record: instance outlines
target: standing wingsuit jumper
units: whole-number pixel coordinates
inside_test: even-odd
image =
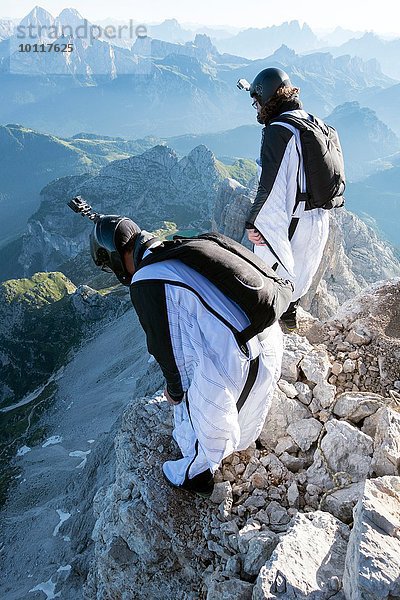
[[[213,493],[213,474],[225,457],[236,451],[246,449],[260,434],[280,372],[283,348],[282,332],[277,321],[247,343],[248,356],[242,351],[226,321],[241,331],[249,324],[248,318],[241,308],[205,277],[179,260],[168,260],[138,268],[141,262],[160,241],[142,230],[132,220],[122,217],[104,216],[95,224],[91,237],[91,253],[96,264],[105,270],[112,271],[123,284],[130,286],[131,299],[147,338],[148,349],[160,365],[166,381],[165,397],[174,407],[174,436],[183,457],[163,463],[163,475],[171,485],[195,492],[206,497]],[[256,361],[258,370],[250,372]]]
[[[288,123],[279,122],[279,116],[292,116],[309,120],[310,116],[303,108],[298,96],[299,89],[292,87],[289,77],[284,71],[276,68],[267,68],[260,72],[248,88],[257,112],[257,120],[265,125],[262,134],[261,154],[259,164],[259,183],[257,193],[246,223],[248,238],[255,244],[254,251],[260,257],[281,276],[291,280],[295,286],[291,304],[281,319],[291,331],[297,327],[296,310],[300,299],[308,291],[321,260],[329,231],[329,212],[321,207],[305,211],[305,203],[299,200],[299,194],[306,193],[306,183],[299,129]]]

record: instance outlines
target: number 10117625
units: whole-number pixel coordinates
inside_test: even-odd
[[[33,52],[37,53],[52,52],[73,52],[73,44],[71,43],[66,44],[50,43],[43,43],[39,44],[35,43],[36,44],[19,44],[18,49],[19,52]]]

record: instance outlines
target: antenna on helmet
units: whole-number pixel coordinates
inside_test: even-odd
[[[93,211],[91,206],[86,202],[85,202],[81,196],[76,196],[67,203],[70,208],[75,212],[80,214],[84,217],[86,217],[93,221],[97,223],[103,215],[99,213]]]

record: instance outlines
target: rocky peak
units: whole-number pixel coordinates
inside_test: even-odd
[[[177,164],[178,159],[175,151],[162,143],[151,148],[140,155],[114,162],[104,168],[101,173],[106,175],[116,169],[126,170],[126,168],[131,169],[129,168],[135,169],[140,164],[151,163],[155,163],[169,170]]]
[[[202,145],[195,148],[179,161],[176,152],[164,145],[158,145],[139,155],[109,163],[96,174],[89,174],[73,177],[62,177],[43,188],[41,207],[30,220],[23,241],[23,248],[18,260],[27,275],[37,270],[58,268],[64,261],[74,258],[81,252],[89,252],[87,239],[90,228],[90,223],[78,218],[66,207],[66,199],[79,193],[99,211],[113,214],[117,213],[132,216],[142,227],[151,231],[163,227],[164,220],[176,222],[181,229],[208,229],[214,203],[222,176],[212,152]]]
[[[69,26],[74,28],[84,23],[85,19],[82,16],[76,9],[72,8],[64,8],[56,18],[56,23],[62,26]]]
[[[55,21],[53,16],[46,10],[39,6],[35,6],[28,15],[27,15],[20,21],[20,25],[27,27],[30,25],[34,26],[35,28],[44,27],[49,27],[54,26]]]
[[[199,48],[200,48],[204,49],[213,54],[217,54],[218,52],[214,45],[213,44],[210,37],[206,34],[201,34],[197,33],[194,40],[193,44]]]
[[[297,56],[296,52],[285,44],[282,44],[274,53],[271,58],[275,59],[275,60],[284,64],[291,64]]]
[[[170,19],[166,19],[160,24],[166,26],[173,29],[180,29],[180,25],[176,18],[172,18]]]

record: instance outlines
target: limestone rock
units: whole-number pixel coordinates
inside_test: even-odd
[[[298,394],[297,398],[304,404],[308,406],[311,403],[312,399],[312,391],[308,385],[306,383],[302,382],[297,382],[294,384]]]
[[[318,405],[322,408],[329,408],[333,404],[335,396],[336,390],[335,386],[331,384],[324,380],[322,380],[313,388],[313,395],[314,399]]]
[[[400,597],[400,477],[385,476],[381,478],[366,481],[363,495],[359,500],[354,511],[354,525],[349,538],[343,582],[343,587],[347,600],[359,600],[366,599],[371,600],[394,599]]]
[[[302,370],[309,381],[316,384],[321,383],[326,381],[331,365],[326,351],[320,349],[314,350],[306,355],[302,360],[299,366]]]
[[[297,389],[296,388],[293,384],[288,382],[281,378],[278,382],[278,386],[283,393],[289,398],[293,398],[297,397],[298,393]]]
[[[299,499],[300,497],[298,488],[295,482],[293,481],[290,485],[288,489],[287,495],[289,506],[293,508],[298,508],[299,504]]]
[[[321,507],[322,509],[326,510],[331,514],[347,524],[351,523],[353,519],[353,509],[363,492],[364,486],[364,482],[357,483],[354,483],[347,487],[336,491],[327,495]]]
[[[343,371],[343,365],[339,362],[334,362],[332,365],[331,370],[333,374],[337,376],[338,375]]]
[[[148,399],[138,398],[128,405],[123,414],[119,431],[115,441],[116,467],[115,482],[100,493],[94,503],[96,523],[92,535],[95,545],[95,554],[86,586],[89,591],[86,596],[92,598],[119,598],[122,592],[127,597],[145,597],[151,600],[161,597],[193,598],[193,587],[201,585],[206,560],[210,561],[213,555],[209,550],[196,520],[201,502],[195,498],[172,489],[163,481],[160,466],[163,460],[171,458],[171,411],[161,392]],[[121,499],[128,487],[132,490],[130,498],[125,501]],[[163,452],[161,457],[158,448],[162,446]]]
[[[246,218],[251,208],[251,200],[249,196],[249,190],[243,186],[237,181],[231,178],[227,178],[220,184],[213,212],[213,230],[217,229],[222,233],[239,241],[243,238],[245,227]]]
[[[284,350],[282,364],[282,378],[290,383],[295,383],[298,378],[298,365],[305,355],[314,349],[306,339],[295,334],[284,335]]]
[[[301,403],[296,399],[288,398],[281,390],[276,389],[262,430],[259,438],[262,445],[271,450],[275,448],[279,439],[286,436],[286,431],[289,424],[304,418],[311,416],[310,411]]]
[[[280,503],[275,501],[271,501],[266,508],[266,512],[269,517],[269,527],[274,531],[285,531],[290,520],[290,516],[284,507]]]
[[[302,451],[307,451],[318,438],[323,426],[317,419],[312,417],[307,419],[301,419],[292,424],[287,428],[287,432],[293,439]]]
[[[230,482],[224,481],[216,484],[215,483],[213,492],[210,498],[210,500],[216,504],[219,504],[223,502],[227,499],[232,499],[232,488]]]
[[[236,538],[237,540],[239,552],[242,554],[246,554],[248,550],[249,544],[251,539],[256,536],[260,533],[261,525],[254,522],[243,527],[238,533]]]
[[[354,345],[361,345],[368,344],[371,340],[370,336],[365,332],[361,330],[351,330],[347,336],[346,341]]]
[[[383,407],[376,413],[377,419],[377,424],[374,445],[374,452],[371,464],[371,471],[375,476],[392,475],[400,475],[400,413],[395,411],[389,407]]]
[[[261,568],[269,559],[279,540],[278,536],[274,533],[269,531],[265,531],[259,533],[251,539],[248,546],[248,550],[244,558],[243,569],[249,576],[257,576]]]
[[[277,444],[274,451],[278,456],[282,454],[284,452],[293,453],[297,452],[299,448],[298,446],[294,441],[292,437],[288,436],[285,437],[280,439]]]
[[[220,582],[218,581],[213,581],[208,590],[206,600],[251,600],[253,592],[253,584],[235,578]]]
[[[367,435],[373,438],[375,438],[376,430],[379,417],[378,412],[379,414],[379,410],[370,416],[365,418],[362,426],[361,431]]]
[[[344,568],[348,533],[348,527],[329,514],[321,511],[317,511],[311,515],[297,514],[291,528],[276,547],[269,561],[261,569],[254,588],[253,600],[261,600],[279,598],[284,598],[288,600],[327,600],[333,597],[344,600],[344,596],[340,594],[341,580]],[[339,593],[334,596],[334,591]]]
[[[377,394],[366,392],[344,392],[338,396],[334,407],[333,412],[337,417],[346,419],[356,423],[373,414],[382,406],[383,398]]]
[[[291,455],[286,452],[283,452],[280,457],[281,461],[288,470],[294,473],[296,473],[303,469],[307,466],[307,460],[303,457],[298,457]]]
[[[326,432],[320,443],[321,449],[317,449],[314,455],[314,461],[307,471],[308,481],[324,489],[330,489],[334,483],[333,474],[342,473],[341,480],[347,483],[352,483],[364,480],[369,471],[373,450],[373,440],[369,437],[347,422],[333,419],[325,424]],[[330,469],[328,471],[323,460],[323,455]]]
[[[344,361],[343,366],[343,372],[346,373],[351,373],[355,371],[356,365],[354,361],[352,359],[348,358]]]

